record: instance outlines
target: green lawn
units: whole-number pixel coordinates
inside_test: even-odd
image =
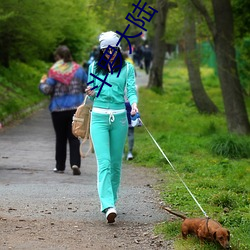
[[[48,69],[48,65],[42,62],[38,61],[34,62],[29,65],[20,62],[16,62],[12,61],[9,69],[3,68],[5,67],[0,67],[0,122],[3,122],[11,115],[17,118],[19,118],[23,111],[27,109],[31,108],[38,104],[46,98],[39,92],[38,87],[39,82],[41,78],[42,74],[46,73]]]
[[[201,206],[211,218],[218,221],[230,230],[232,250],[245,250],[250,249],[250,217],[249,208],[250,198],[249,194],[250,184],[250,137],[232,135],[228,134],[223,107],[222,98],[218,80],[212,69],[204,67],[201,70],[204,86],[210,97],[220,110],[218,115],[202,115],[198,113],[193,101],[189,86],[186,68],[182,60],[173,60],[168,63],[164,70],[164,92],[161,94],[145,88],[139,90],[140,101],[139,108],[143,122],[157,142],[171,163],[172,167],[158,149],[144,127],[135,128],[135,143],[133,164],[140,166],[145,166],[158,169],[162,177],[162,182],[155,187],[160,191],[162,200],[174,210],[180,211],[191,217],[203,217],[202,212],[188,192],[181,181],[183,180],[196,198]],[[9,115],[18,114],[23,110],[40,102],[46,98],[38,90],[38,84],[41,77],[48,69],[48,65],[41,62],[35,62],[30,66],[21,63],[13,62],[9,70],[0,67],[0,123]],[[157,225],[155,229],[156,233],[163,234],[168,239],[175,239],[175,246],[176,250],[197,249],[218,249],[214,244],[206,244],[201,248],[199,241],[195,238],[185,242],[179,238],[181,219],[172,222],[168,222]],[[246,97],[246,105],[250,115],[250,98]]]
[[[168,63],[164,70],[164,93],[160,94],[145,88],[139,90],[140,101],[139,106],[142,120],[173,166],[171,166],[157,147],[144,127],[136,128],[135,133],[134,165],[158,168],[162,176],[163,181],[156,188],[160,190],[162,200],[174,210],[183,212],[189,217],[202,217],[203,213],[193,199],[181,181],[184,181],[208,216],[218,221],[231,231],[231,241],[232,249],[250,249],[250,218],[249,207],[250,199],[249,194],[250,182],[250,137],[231,135],[227,132],[226,120],[223,111],[222,98],[218,80],[212,69],[204,67],[201,70],[203,81],[205,88],[213,102],[218,106],[220,113],[216,115],[203,115],[198,113],[193,101],[189,86],[187,72],[185,66],[181,60],[173,60]],[[194,238],[187,242],[179,239],[181,219],[161,224],[155,228],[157,233],[163,233],[167,239],[175,239],[175,249],[201,249],[199,241]],[[215,244],[205,244],[202,249],[218,249]],[[250,115],[250,101],[248,96],[247,106]]]

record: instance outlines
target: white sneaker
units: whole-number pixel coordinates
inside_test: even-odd
[[[108,223],[114,223],[115,221],[116,215],[117,217],[117,213],[116,209],[111,207],[112,208],[108,208],[106,212],[106,216]]]
[[[132,160],[133,158],[133,154],[130,152],[128,152],[127,156],[127,160]]]
[[[64,171],[62,170],[57,170],[57,168],[55,168],[52,170],[56,173],[64,173]]]
[[[80,169],[77,165],[73,165],[72,167],[73,173],[73,175],[81,175],[81,173]]]

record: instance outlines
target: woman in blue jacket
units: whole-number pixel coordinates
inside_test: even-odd
[[[132,107],[131,115],[138,113],[137,102],[137,97],[135,81],[135,71],[133,65],[125,61],[121,53],[121,49],[117,44],[119,40],[119,36],[112,31],[108,31],[101,34],[99,38],[100,46],[99,60],[94,62],[89,66],[88,81],[89,86],[85,90],[93,101],[93,107],[91,117],[90,131],[96,156],[98,169],[97,180],[97,184],[98,192],[101,204],[101,210],[106,216],[108,223],[114,223],[117,214],[115,205],[118,197],[118,191],[120,184],[122,159],[123,151],[128,129],[128,124],[124,100],[124,92],[126,88],[127,97]]]
[[[64,173],[66,161],[67,149],[67,141],[69,141],[70,159],[70,165],[73,171],[73,175],[81,175],[80,169],[81,161],[79,150],[80,141],[72,133],[72,118],[77,108],[84,101],[84,92],[87,80],[87,75],[80,65],[73,61],[70,51],[67,46],[59,46],[55,52],[56,63],[49,69],[48,76],[41,80],[39,87],[40,91],[45,94],[51,96],[50,104],[49,107],[56,136],[56,154],[55,152],[56,165],[53,172],[60,173]]]

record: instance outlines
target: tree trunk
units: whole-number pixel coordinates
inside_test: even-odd
[[[150,72],[148,86],[146,86],[150,88],[152,87],[156,87],[162,89],[163,87],[163,81],[162,81],[164,61],[165,60],[166,46],[164,39],[165,30],[167,13],[168,9],[168,1],[166,0],[157,0],[157,8],[155,8],[159,11],[156,15],[155,28],[155,34],[153,44],[153,59],[152,66]]]
[[[238,134],[246,134],[250,133],[250,126],[249,122],[242,89],[240,83],[237,68],[235,50],[234,46],[233,27],[233,20],[232,9],[230,4],[230,0],[212,0],[213,8],[215,19],[215,26],[216,32],[214,36],[214,42],[216,55],[217,59],[218,69],[218,73],[221,85],[226,117],[229,131],[234,132]]]
[[[188,72],[190,85],[193,98],[197,108],[200,113],[206,113],[210,114],[219,112],[216,106],[211,100],[207,94],[202,83],[200,72],[200,58],[196,46],[196,35],[195,18],[189,14],[193,11],[192,6],[187,6],[187,9],[185,21],[185,49],[186,61]]]

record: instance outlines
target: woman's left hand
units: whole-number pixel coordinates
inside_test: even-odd
[[[134,102],[131,106],[131,114],[132,116],[136,114],[138,111],[137,104],[135,103]]]
[[[90,89],[92,88],[90,86],[86,86],[88,87],[85,89],[86,94],[89,96],[90,96],[94,97],[95,95],[95,91]]]

